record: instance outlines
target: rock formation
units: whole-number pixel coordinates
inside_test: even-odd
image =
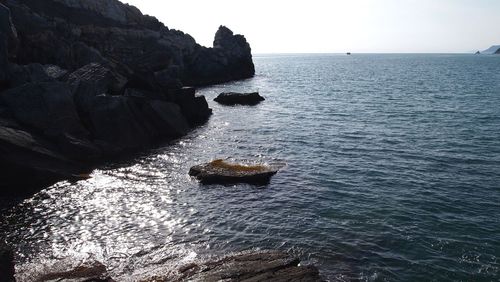
[[[182,136],[192,127],[206,121],[211,113],[204,97],[195,95],[195,89],[186,86],[203,85],[250,77],[255,74],[250,47],[243,36],[234,34],[222,25],[216,33],[213,48],[201,47],[189,35],[170,29],[153,17],[143,15],[137,8],[114,0],[3,0],[0,5],[0,171],[0,194],[20,194],[33,192],[60,179],[77,179],[97,164],[112,157],[154,146],[160,142]]]
[[[265,100],[265,98],[261,96],[257,92],[253,93],[240,93],[229,92],[225,93],[222,93],[215,98],[214,101],[224,105],[256,105]]]
[[[204,164],[193,166],[190,170],[188,174],[198,179],[202,184],[227,184],[238,183],[261,184],[267,184],[274,175],[278,172],[280,168],[266,165],[246,165],[229,163],[223,160],[214,160],[214,161]]]

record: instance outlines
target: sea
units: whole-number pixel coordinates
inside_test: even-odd
[[[3,212],[0,222],[0,236],[15,247],[19,281],[32,281],[42,273],[89,261],[101,261],[118,281],[132,280],[146,273],[160,272],[194,260],[220,256],[246,250],[279,249],[301,258],[303,264],[315,264],[325,279],[331,281],[500,281],[500,56],[457,54],[270,54],[253,56],[257,72],[254,78],[197,89],[197,95],[205,95],[214,114],[207,123],[196,128],[187,136],[136,156],[105,165],[92,173],[90,179],[74,183],[60,182]],[[266,185],[201,185],[187,174],[191,166],[216,159],[225,159],[236,162],[279,164],[284,168]],[[220,93],[229,92],[259,92],[267,100],[256,106],[222,106],[212,100]]]

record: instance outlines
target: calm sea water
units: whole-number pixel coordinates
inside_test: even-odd
[[[159,262],[167,267],[210,255],[221,255],[240,250],[274,248],[289,251],[318,266],[325,278],[335,281],[353,280],[374,281],[499,281],[500,274],[500,56],[440,55],[263,55],[254,57],[258,74],[252,79],[201,89],[197,92],[206,96],[215,113],[209,122],[184,138],[125,163],[114,164],[94,172],[92,179],[74,184],[63,182],[43,191],[10,210],[0,223],[3,235],[17,247],[19,279],[29,281],[37,273],[90,259],[105,261],[112,273],[122,278],[140,275],[141,271],[157,271]],[[201,186],[187,175],[190,166],[216,158],[286,163],[286,167],[266,186]],[[222,91],[259,91],[267,100],[257,107],[223,107],[211,100]]]

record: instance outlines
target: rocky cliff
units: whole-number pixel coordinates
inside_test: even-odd
[[[254,69],[250,47],[243,36],[233,34],[228,28],[221,26],[216,34],[213,48],[200,47],[190,35],[170,29],[153,17],[143,15],[138,9],[115,0],[2,0],[0,6],[0,171],[0,194],[29,193],[60,179],[78,179],[88,172],[94,165],[113,157],[153,146],[159,142],[179,137],[187,133],[190,128],[207,120],[211,112],[204,97],[196,96],[194,88],[184,87],[218,83],[254,76]]]

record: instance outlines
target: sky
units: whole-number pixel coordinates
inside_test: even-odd
[[[236,33],[244,35],[250,43],[253,53],[341,53],[348,52],[369,53],[460,53],[486,49],[492,45],[500,44],[500,0],[259,0],[247,1],[225,0],[121,0],[139,8],[142,12],[156,17],[170,28],[181,30],[192,35],[200,45],[211,47],[216,30],[221,25],[225,25]]]

